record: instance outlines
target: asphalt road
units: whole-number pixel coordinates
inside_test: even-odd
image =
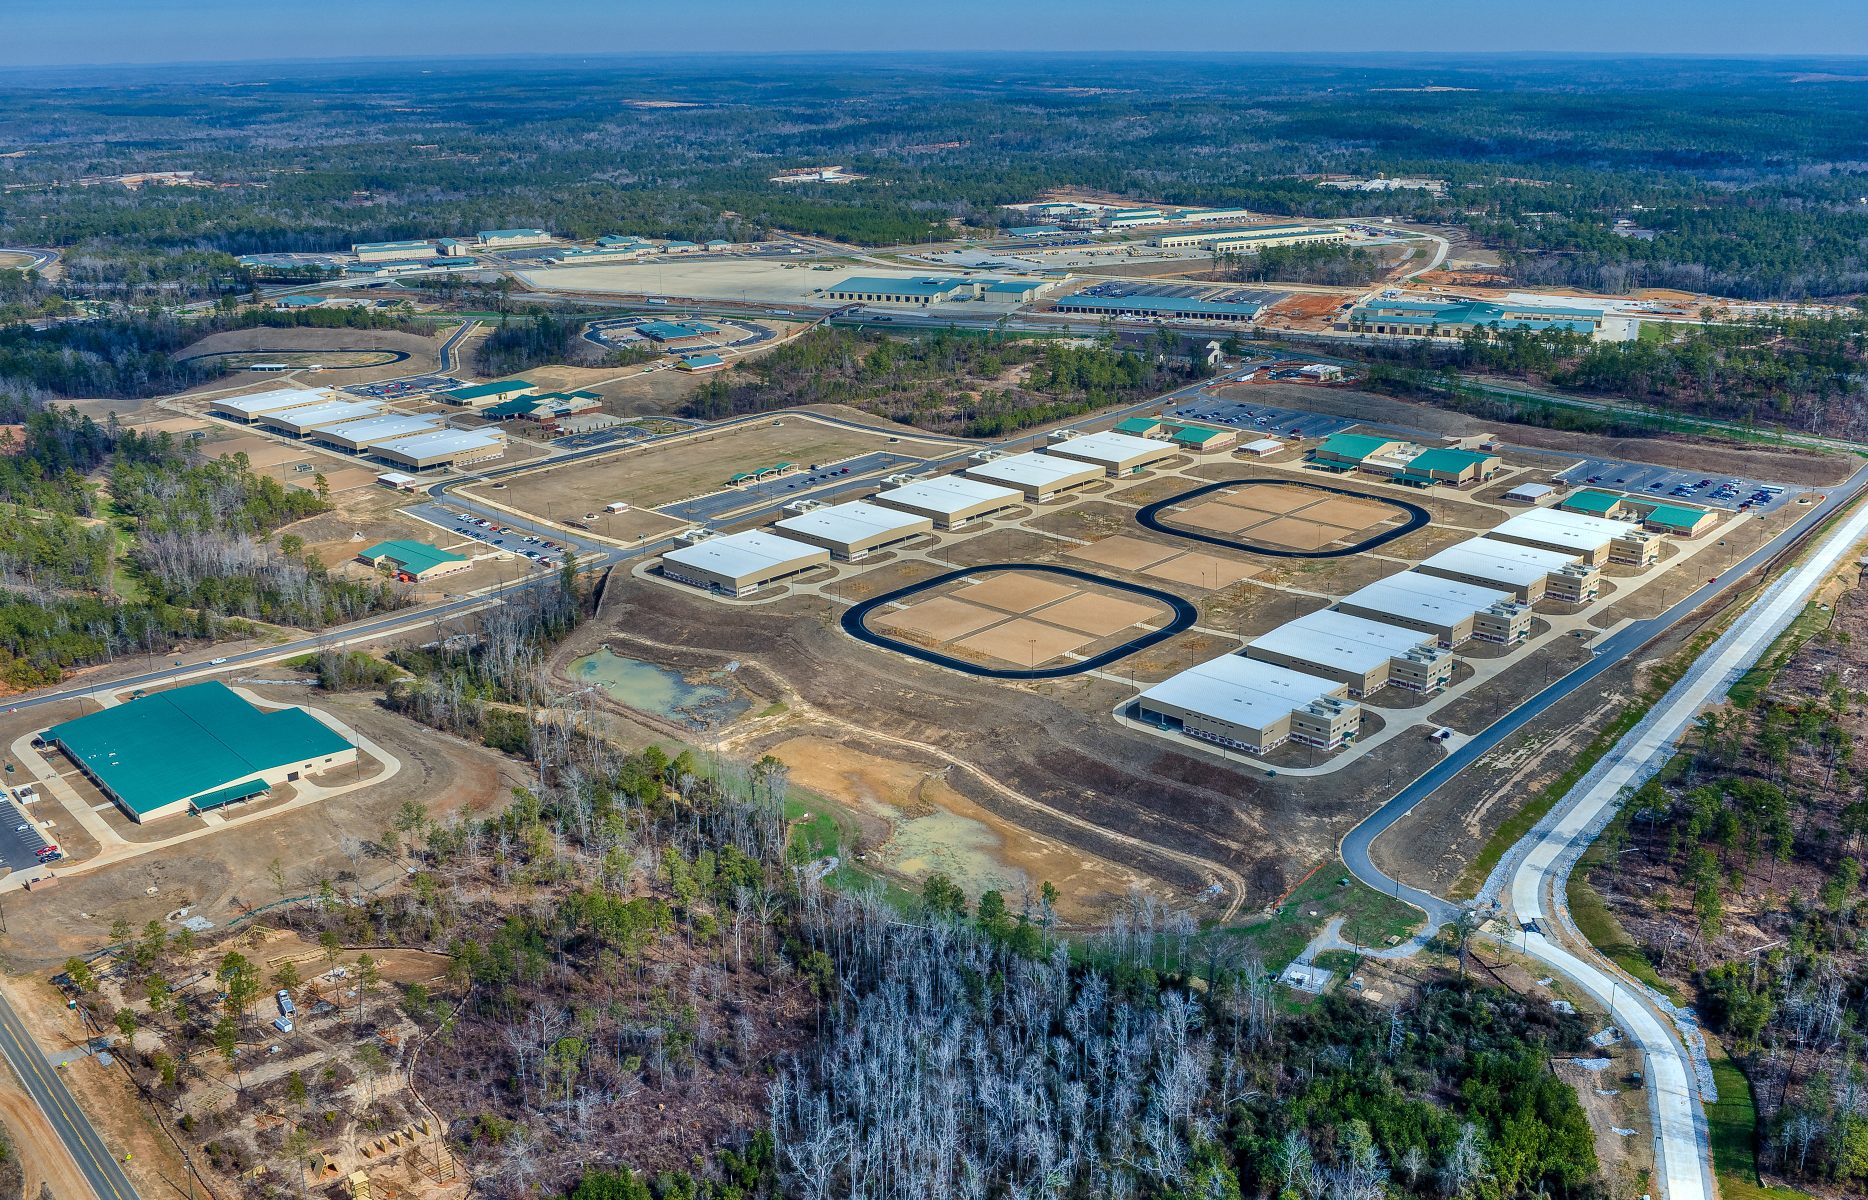
[[[4,996],[0,996],[0,1049],[14,1073],[57,1132],[99,1200],[136,1200],[137,1192],[88,1119],[29,1034]]]

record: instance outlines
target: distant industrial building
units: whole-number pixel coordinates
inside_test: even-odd
[[[1111,476],[1117,477],[1139,473],[1151,464],[1173,458],[1178,454],[1178,447],[1157,439],[1133,436],[1116,432],[1102,432],[1055,438],[1046,445],[1046,453],[1100,466]]]
[[[1592,490],[1583,490],[1570,495],[1555,505],[1558,510],[1607,518],[1633,518],[1650,532],[1692,538],[1715,526],[1718,518],[1712,511],[1692,506],[1675,504],[1641,497],[1623,496]]]
[[[436,245],[424,240],[404,240],[384,242],[355,244],[351,248],[354,256],[360,263],[379,263],[393,261],[407,261],[431,259],[437,256],[438,251]]]
[[[1550,508],[1539,508],[1513,516],[1484,535],[1498,540],[1574,553],[1590,565],[1599,566],[1606,562],[1645,566],[1657,561],[1664,542],[1660,535],[1653,534],[1624,522]]]
[[[1448,651],[1440,648],[1434,634],[1372,620],[1349,613],[1323,609],[1287,623],[1250,642],[1243,652],[1250,658],[1344,683],[1351,697],[1367,696],[1389,685],[1419,693],[1435,693],[1449,684],[1456,660]]]
[[[1062,314],[1171,320],[1198,320],[1239,324],[1248,323],[1264,308],[1262,304],[1246,301],[1218,301],[1199,298],[1146,295],[1094,295],[1079,293],[1057,299],[1052,305],[1053,310]]]
[[[1036,452],[1028,452],[976,462],[963,469],[968,477],[988,483],[1018,489],[1029,502],[1044,502],[1064,491],[1091,483],[1106,476],[1103,466]]]
[[[532,228],[480,231],[477,235],[478,245],[484,249],[508,249],[550,244],[553,240],[552,235],[545,230]]]
[[[468,568],[472,561],[465,556],[443,550],[427,543],[404,539],[396,539],[377,543],[359,553],[358,560],[373,567],[386,566],[397,574],[416,581],[422,581]]]
[[[1061,235],[1063,231],[1060,226],[1052,225],[1012,226],[1005,231],[1010,237],[1021,239],[1034,239]]]
[[[381,411],[381,406],[373,402],[357,401],[333,401],[261,414],[255,423],[294,436],[302,436],[310,429],[324,425],[331,425],[372,416]]]
[[[1250,210],[1242,208],[1185,208],[1172,213],[1172,220],[1177,223],[1201,224],[1205,223],[1249,221],[1253,215]]]
[[[1240,452],[1250,456],[1263,458],[1277,453],[1286,447],[1283,443],[1274,438],[1265,437],[1252,440],[1239,448]]]
[[[928,517],[938,528],[950,530],[962,528],[972,521],[1016,505],[1024,498],[1021,490],[972,479],[957,474],[910,482],[879,493],[874,499],[878,503]]]
[[[436,431],[441,427],[431,419],[405,414],[392,413],[360,420],[340,421],[311,426],[302,432],[307,440],[355,453],[361,453],[373,447],[399,439]]]
[[[466,240],[450,237],[446,237],[439,240],[437,246],[440,256],[449,258],[462,257],[471,258],[473,251],[472,243]]]
[[[635,331],[643,337],[661,344],[675,346],[696,344],[721,333],[718,327],[700,321],[680,322],[656,320],[649,321],[635,327]]]
[[[711,536],[668,552],[662,559],[662,573],[666,578],[740,598],[774,582],[830,562],[830,551],[823,547],[756,530],[732,534]]]
[[[519,397],[481,410],[479,414],[483,419],[496,420],[529,419],[548,425],[562,418],[600,407],[603,399],[600,393],[582,390],[568,392],[538,393]]]
[[[522,396],[532,394],[538,390],[536,385],[523,379],[510,379],[463,387],[441,393],[440,399],[455,405],[476,408],[483,408]]]
[[[727,360],[717,353],[705,352],[683,355],[676,364],[678,370],[693,373],[703,373],[723,369],[730,365]]]
[[[1536,332],[1556,331],[1594,337],[1602,332],[1607,318],[1601,309],[1577,307],[1513,306],[1501,303],[1482,301],[1393,299],[1373,301],[1350,310],[1346,325],[1353,332],[1406,337],[1456,337],[1474,330],[1522,330]]]
[[[1207,249],[1217,254],[1289,245],[1345,242],[1349,236],[1345,230],[1336,226],[1301,224],[1274,225],[1162,233],[1150,239],[1149,245],[1165,249]]]
[[[542,261],[555,265],[590,265],[610,261],[626,261],[640,258],[653,249],[647,243],[623,246],[588,248],[568,248],[556,251],[544,257]]]
[[[1326,750],[1337,749],[1354,738],[1360,729],[1361,708],[1347,697],[1348,687],[1342,682],[1229,653],[1179,673],[1144,691],[1136,703],[1139,718],[1164,729],[1262,755],[1291,740]]]
[[[1420,563],[1415,570],[1445,579],[1508,590],[1520,602],[1534,604],[1547,598],[1572,605],[1592,602],[1600,591],[1600,571],[1575,553],[1519,544],[1477,536],[1442,550]]]
[[[1386,624],[1398,625],[1434,634],[1443,648],[1451,649],[1473,639],[1514,646],[1528,636],[1532,611],[1504,590],[1467,584],[1408,570],[1368,585],[1339,601],[1338,610]]]
[[[329,402],[335,393],[324,390],[289,387],[240,396],[217,398],[209,401],[209,412],[232,419],[250,423],[261,415],[293,408]]]
[[[417,471],[465,465],[504,456],[507,435],[491,428],[468,431],[450,429],[421,434],[371,446],[372,455],[394,465]]]
[[[1503,497],[1505,501],[1519,503],[1534,504],[1555,490],[1551,485],[1528,482],[1524,482],[1513,486]]]
[[[850,501],[808,510],[777,521],[775,527],[783,535],[829,550],[834,558],[845,561],[860,561],[873,551],[932,532],[933,523],[930,518],[864,501]]]
[[[132,820],[138,823],[193,812],[206,812],[266,794],[274,787],[357,761],[357,747],[301,708],[260,710],[219,682],[205,682],[142,696],[51,727],[45,738],[65,753],[96,786]]]
[[[853,275],[824,290],[825,298],[840,302],[926,307],[939,302],[983,299],[990,295],[1023,300],[1035,298],[1056,285],[1052,280],[1006,280],[976,276],[896,278]]]

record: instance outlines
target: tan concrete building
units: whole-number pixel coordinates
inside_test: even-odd
[[[1586,563],[1596,567],[1609,562],[1645,565],[1658,561],[1663,541],[1661,537],[1625,522],[1549,508],[1539,508],[1512,517],[1486,534],[1491,539],[1573,553]]]
[[[775,527],[782,535],[829,550],[834,558],[846,561],[860,561],[874,550],[930,533],[934,525],[931,518],[863,501],[852,501],[811,509],[777,521]]]
[[[1473,638],[1509,645],[1522,641],[1529,633],[1531,610],[1504,590],[1458,582],[1409,570],[1365,586],[1338,602],[1338,610],[1386,624],[1393,624],[1434,634],[1442,648],[1451,649]]]
[[[1046,446],[1046,453],[1100,466],[1109,476],[1116,477],[1137,474],[1151,464],[1176,457],[1179,451],[1173,444],[1152,438],[1140,437],[1110,431],[1054,439]]]
[[[1064,491],[1083,486],[1105,477],[1108,473],[1103,466],[1052,454],[1029,452],[982,460],[964,468],[963,473],[972,479],[1018,490],[1029,502],[1045,502]]]
[[[1250,642],[1243,652],[1249,658],[1345,683],[1351,697],[1366,696],[1388,685],[1419,693],[1437,692],[1448,685],[1457,659],[1439,646],[1434,634],[1383,623],[1345,612],[1323,609],[1287,623]]]
[[[949,530],[962,528],[972,521],[1020,504],[1024,497],[1020,490],[989,483],[956,474],[909,482],[878,493],[873,499],[876,503],[929,518],[937,528]]]
[[[506,445],[506,434],[495,429],[465,430],[448,429],[404,438],[371,446],[369,453],[383,461],[417,471],[458,466],[503,457]]]
[[[1534,604],[1547,597],[1571,604],[1592,602],[1600,590],[1600,570],[1574,553],[1478,537],[1444,549],[1417,565],[1417,571],[1455,581],[1508,590],[1520,602]]]
[[[1354,739],[1360,729],[1361,707],[1349,699],[1345,683],[1230,653],[1181,672],[1144,691],[1137,702],[1137,716],[1145,722],[1192,737],[1257,754],[1265,754],[1290,740],[1328,750],[1337,749]]]
[[[769,584],[831,562],[829,549],[757,530],[738,533],[708,537],[664,554],[661,567],[663,576],[693,586],[738,597],[748,595]]]

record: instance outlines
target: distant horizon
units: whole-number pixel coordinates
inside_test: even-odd
[[[328,0],[316,13],[276,0],[64,0],[56,6],[16,8],[8,13],[9,40],[0,71],[55,69],[597,57],[949,55],[1496,55],[1730,59],[1748,61],[1808,57],[1837,62],[1868,56],[1868,29],[1855,0],[1787,0],[1763,23],[1750,0],[1572,0],[1559,8],[1470,0],[1416,0],[1403,12],[1390,0],[1314,0],[1302,9],[1274,0],[1157,0],[1140,22],[1132,5],[1111,0],[1031,0],[1013,7],[991,0],[946,0],[938,6],[877,5],[866,0],[798,0],[782,7],[763,0],[692,0],[677,10],[636,0],[559,0],[526,12],[503,0]],[[393,46],[389,53],[358,53],[366,45]]]

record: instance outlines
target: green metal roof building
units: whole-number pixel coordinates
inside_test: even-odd
[[[1439,482],[1460,486],[1488,477],[1498,469],[1501,461],[1497,456],[1480,452],[1448,448],[1430,448],[1417,455],[1396,477],[1399,482],[1429,486]]]
[[[1164,423],[1157,418],[1138,416],[1122,420],[1114,426],[1114,432],[1132,436],[1148,436],[1162,429]]]
[[[360,560],[373,566],[386,562],[399,571],[420,579],[462,567],[469,562],[466,556],[446,551],[429,544],[407,539],[393,539],[376,544],[362,551],[358,556]]]
[[[477,406],[487,402],[497,402],[536,392],[536,385],[523,379],[509,379],[481,384],[465,386],[442,393],[442,399],[458,405]]]
[[[1603,492],[1591,490],[1583,490],[1564,498],[1557,507],[1566,510],[1601,517],[1614,517],[1625,502],[1622,497]]]
[[[1340,470],[1360,465],[1365,459],[1397,445],[1397,440],[1378,436],[1346,433],[1337,433],[1331,435],[1312,452],[1312,458],[1318,465]]]
[[[357,760],[356,746],[301,708],[260,710],[219,682],[205,682],[144,696],[53,726],[46,734],[115,803],[136,823],[174,815],[204,812],[267,793],[271,787]]]

